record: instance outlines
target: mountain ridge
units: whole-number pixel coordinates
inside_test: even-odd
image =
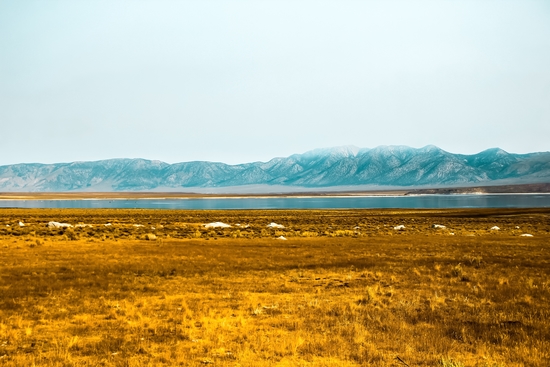
[[[318,149],[285,157],[277,157],[265,162],[256,162],[231,165],[220,162],[194,161],[171,164],[156,160],[121,158],[48,164],[34,163],[23,163],[0,166],[0,191],[9,192],[110,191],[157,191],[163,188],[173,191],[178,189],[240,187],[263,185],[268,191],[270,186],[321,188],[344,186],[348,187],[369,185],[387,187],[467,186],[500,182],[511,184],[550,182],[550,152],[539,152],[523,154],[509,153],[499,148],[491,148],[475,154],[468,155],[451,153],[432,145],[420,148],[413,148],[406,146],[379,146],[371,149],[348,146]]]

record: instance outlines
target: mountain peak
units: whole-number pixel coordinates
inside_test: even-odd
[[[305,156],[322,156],[329,155],[347,157],[354,157],[358,154],[361,149],[353,145],[343,145],[345,146],[340,146],[325,148],[321,148],[308,151],[303,154]]]
[[[502,149],[497,147],[493,147],[495,148],[490,148],[483,151],[479,153],[480,155],[484,154],[486,155],[505,156],[511,154]]]
[[[425,152],[442,152],[444,151],[440,148],[434,145],[427,145],[421,148],[420,147],[420,151]]]

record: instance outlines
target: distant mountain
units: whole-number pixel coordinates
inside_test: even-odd
[[[452,154],[432,145],[417,149],[404,146],[382,146],[372,149],[361,149],[350,146],[323,149],[319,149],[283,158],[275,158],[267,162],[258,162],[235,165],[200,161],[172,164],[142,159],[115,159],[90,162],[80,162],[49,164],[20,164],[0,166],[0,191],[8,192],[105,191],[190,191],[194,188],[212,188],[259,187],[266,192],[270,188],[291,187],[312,188],[381,186],[388,187],[439,187],[529,183],[550,182],[550,152],[523,154],[512,154],[497,148],[489,149],[474,155]]]

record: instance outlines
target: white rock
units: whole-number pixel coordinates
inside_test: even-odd
[[[445,229],[446,227],[447,226],[437,224],[433,224],[432,227],[432,228],[439,229]]]
[[[268,225],[266,226],[269,228],[285,228],[284,226],[273,222]]]
[[[522,234],[519,236],[526,237],[533,237],[533,235],[531,234]]]
[[[396,226],[392,229],[397,230],[399,230],[400,231],[405,229],[405,226],[403,225],[399,225],[397,226]]]
[[[133,227],[144,227],[144,225],[140,224],[133,224]]]
[[[223,223],[224,222],[211,222],[213,223],[204,224],[205,228],[230,228],[231,226],[231,225]]]
[[[20,221],[19,224],[20,227],[22,227],[26,225],[24,223]]]
[[[283,236],[281,236],[276,239],[280,240],[288,240]]]
[[[493,230],[497,230],[497,231],[501,229],[497,226],[494,226],[490,229]]]
[[[47,226],[49,228],[66,228],[73,227],[72,225],[67,223],[63,223],[52,221],[50,221]]]
[[[112,226],[112,224],[111,223],[108,223],[104,224],[104,226]]]
[[[520,227],[519,226],[515,226],[516,229],[520,229]]]
[[[89,228],[93,227],[92,225],[88,224],[77,224],[74,226],[80,228],[87,227],[91,227]]]

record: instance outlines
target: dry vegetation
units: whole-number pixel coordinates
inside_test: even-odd
[[[158,366],[162,365],[213,366],[542,366],[550,364],[550,209],[512,210],[413,210],[251,211],[77,210],[29,210],[1,209],[0,214],[0,366]],[[91,225],[71,228],[46,228],[49,221]],[[229,229],[206,229],[202,224],[219,221],[233,225]],[[283,224],[285,228],[266,228],[272,222]],[[445,225],[443,229],[432,228],[433,224]],[[405,230],[393,229],[404,224]],[[282,235],[289,240],[275,240]]]

